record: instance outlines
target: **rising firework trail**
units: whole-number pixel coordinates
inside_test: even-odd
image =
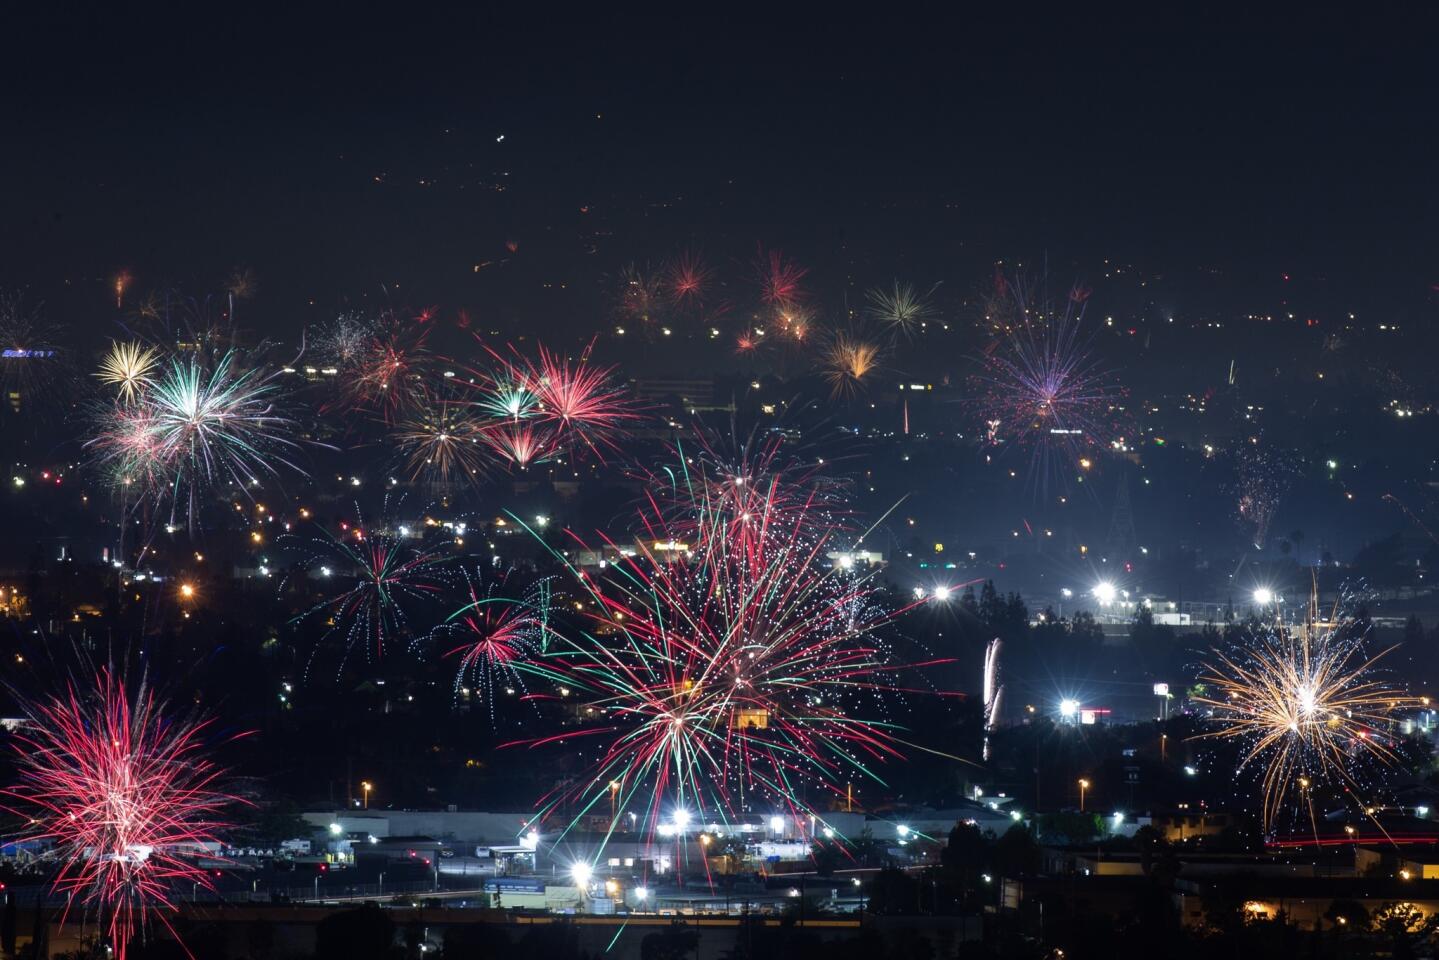
[[[1004,688],[1000,681],[999,660],[1002,642],[997,636],[986,646],[983,669],[982,697],[984,736],[982,754],[982,759],[988,761],[990,757],[990,739],[1000,717],[1001,701]]]

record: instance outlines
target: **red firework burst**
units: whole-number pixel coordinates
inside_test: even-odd
[[[668,268],[666,280],[670,298],[678,304],[699,303],[703,301],[706,288],[714,272],[695,254],[687,251],[679,256]]]
[[[534,423],[514,422],[490,429],[483,434],[483,442],[503,460],[522,470],[534,463],[540,462],[548,457],[552,443],[551,432]]]
[[[352,374],[342,386],[345,398],[352,408],[374,414],[387,424],[393,424],[404,412],[423,400],[425,393],[424,376],[430,357],[426,342],[432,327],[419,323],[407,324],[391,321],[369,341]]]
[[[808,296],[800,283],[808,273],[808,269],[786,259],[780,251],[772,250],[761,254],[758,265],[762,301],[769,305],[782,308],[804,301]]]
[[[600,446],[617,449],[616,436],[628,424],[640,419],[640,415],[622,389],[612,381],[612,369],[589,363],[589,348],[585,350],[577,361],[572,361],[539,346],[537,363],[528,367],[526,379],[538,400],[540,417],[559,429],[561,442],[578,442],[600,456]]]
[[[93,690],[81,692],[72,685],[66,693],[27,707],[29,723],[15,736],[19,775],[17,784],[5,791],[12,809],[30,822],[29,838],[54,843],[61,866],[51,885],[68,899],[66,916],[75,903],[98,917],[117,956],[123,958],[129,943],[151,915],[169,927],[165,912],[173,911],[176,891],[212,885],[211,875],[191,858],[216,841],[223,809],[239,801],[219,788],[224,771],[206,757],[201,739],[209,723],[168,717],[143,682],[132,699],[123,681],[107,669],[98,672]]]

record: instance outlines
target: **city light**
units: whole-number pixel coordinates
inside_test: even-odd
[[[573,864],[570,869],[570,875],[577,887],[583,889],[588,889],[593,873],[593,868],[587,863],[581,861]]]
[[[1062,718],[1071,719],[1076,716],[1080,709],[1081,705],[1079,701],[1072,699],[1062,699],[1059,705],[1059,711]]]
[[[947,586],[939,586],[934,589],[933,597],[938,601],[943,602],[948,601],[951,595],[951,589]]]
[[[1252,595],[1254,603],[1261,606],[1266,606],[1274,602],[1275,598],[1273,591],[1265,587],[1259,587],[1254,590]]]
[[[1113,604],[1117,597],[1118,593],[1117,589],[1113,583],[1108,581],[1101,581],[1094,586],[1092,593],[1094,597],[1101,605],[1106,606]]]

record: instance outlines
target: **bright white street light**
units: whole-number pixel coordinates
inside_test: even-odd
[[[1262,606],[1266,606],[1273,602],[1275,598],[1273,592],[1269,588],[1261,587],[1253,590],[1253,600],[1255,604]]]
[[[934,589],[934,598],[939,601],[943,602],[948,600],[951,595],[951,589],[947,586],[939,586]]]
[[[1080,704],[1077,700],[1071,699],[1065,699],[1060,702],[1059,709],[1061,716],[1065,718],[1073,718],[1078,712],[1080,708]]]
[[[899,836],[904,837],[908,836],[910,832],[909,826],[903,824],[897,825],[897,832]]]
[[[682,830],[687,825],[690,820],[690,812],[683,808],[679,808],[674,811],[673,816],[673,821],[676,827]]]
[[[1110,605],[1115,601],[1117,594],[1117,590],[1114,584],[1108,581],[1101,581],[1095,585],[1092,592],[1094,597],[1099,601],[1101,605]]]
[[[577,862],[570,868],[570,874],[576,885],[582,889],[587,889],[589,885],[593,872],[592,868],[588,863],[582,862]]]

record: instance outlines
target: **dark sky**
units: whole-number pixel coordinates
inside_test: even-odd
[[[1439,277],[1436,247],[1434,20],[1375,19],[1367,5],[1344,17],[1316,12],[1195,15],[969,10],[941,20],[883,5],[792,18],[709,5],[654,18],[607,6],[581,20],[558,8],[533,17],[335,10],[269,16],[226,5],[173,19],[121,12],[40,14],[5,24],[0,283],[60,299],[127,268],[144,287],[170,282],[212,290],[235,265],[252,266],[275,316],[397,284],[424,301],[457,304],[495,299],[520,312],[543,282],[585,284],[625,260],[662,257],[685,245],[738,257],[759,242],[786,247],[833,279],[849,268],[977,275],[995,257],[1128,258],[1154,271],[1217,267],[1233,279],[1234,296],[1278,271],[1318,277],[1376,306],[1422,296]]]

